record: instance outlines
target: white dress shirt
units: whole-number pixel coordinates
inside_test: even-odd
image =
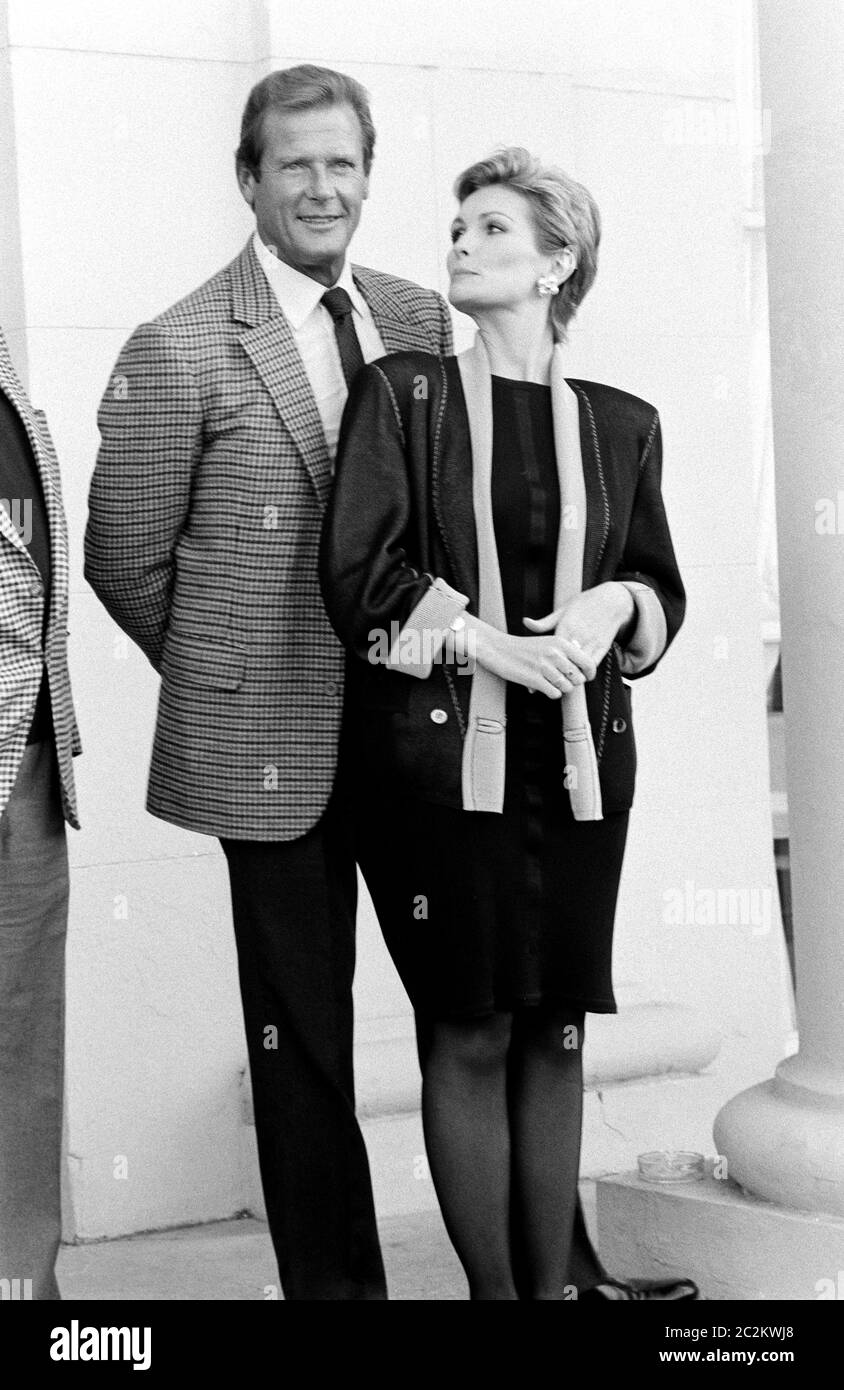
[[[282,310],[289,323],[309,381],[322,422],[331,460],[335,457],[340,424],[347,393],[332,317],[320,301],[328,288],[341,287],[348,292],[353,308],[352,319],[365,363],[385,355],[385,349],[368,304],[354,283],[349,262],[345,259],[342,271],[334,286],[327,287],[283,262],[268,250],[256,231],[253,238],[255,253]]]

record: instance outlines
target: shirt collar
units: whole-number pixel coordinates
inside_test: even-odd
[[[253,236],[253,244],[257,258],[275,294],[281,308],[294,330],[298,331],[320,301],[327,287],[282,261],[269,250],[256,231]],[[354,281],[349,261],[345,258],[343,267],[335,285],[346,290],[349,295],[354,311],[362,317],[370,317],[367,303]]]

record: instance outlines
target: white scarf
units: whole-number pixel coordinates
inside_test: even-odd
[[[485,346],[479,334],[471,348],[457,357],[468,414],[472,452],[474,509],[477,543],[479,582],[479,619],[504,632],[507,626],[494,529],[491,494],[493,428],[491,371]],[[554,587],[554,609],[581,591],[586,521],[586,497],[580,441],[578,397],[565,380],[562,347],[558,343],[552,352],[551,387],[555,448],[560,488],[560,524]],[[468,727],[462,761],[463,806],[467,810],[499,812],[503,811],[506,757],[506,682],[479,664],[472,677]],[[565,761],[559,775],[566,776],[575,820],[602,820],[601,792],[595,748],[587,712],[585,686],[577,686],[561,698]]]

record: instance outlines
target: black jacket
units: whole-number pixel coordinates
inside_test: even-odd
[[[426,681],[371,662],[373,635],[403,625],[436,576],[469,598],[468,612],[477,612],[478,587],[469,426],[457,359],[414,352],[395,353],[363,368],[352,385],[340,433],[335,482],[322,533],[320,575],[325,605],[333,627],[350,652],[347,703],[356,738],[367,742],[366,754],[397,789],[427,800],[460,808],[462,748],[472,679],[451,662],[436,663]],[[660,491],[662,437],[655,408],[626,392],[600,384],[569,379],[578,397],[587,512],[582,588],[587,589],[608,580],[635,579],[653,588],[665,614],[668,647],[683,621],[685,600]],[[614,645],[587,686],[587,704],[598,760],[604,813],[625,810],[632,804],[636,761],[629,685],[622,678]]]

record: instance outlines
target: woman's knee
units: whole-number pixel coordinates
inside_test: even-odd
[[[469,1070],[483,1072],[503,1067],[506,1063],[511,1039],[512,1019],[511,1014],[496,1014],[482,1019],[437,1023],[433,1025],[432,1047],[435,1052],[446,1050],[453,1060]]]
[[[584,1012],[560,1006],[525,1009],[516,1018],[514,1028],[516,1036],[522,1047],[529,1051],[540,1052],[550,1059],[555,1058],[561,1062],[581,1062],[584,1039]]]

